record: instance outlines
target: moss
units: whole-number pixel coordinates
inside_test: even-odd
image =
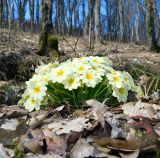
[[[5,97],[4,96],[0,94],[0,104],[3,104],[5,101]]]
[[[58,51],[58,38],[55,36],[50,34],[48,37],[48,47],[49,49],[53,49],[57,51]]]
[[[38,52],[37,53],[37,54],[42,55],[48,55],[55,58],[59,57],[58,42],[58,38],[55,36],[51,34],[47,35],[49,34],[46,34],[46,32],[43,32],[40,37],[39,42],[40,44],[40,48]],[[46,35],[47,37],[47,42],[46,39]]]
[[[38,55],[45,55],[46,44],[45,39],[45,34],[43,31],[40,36],[39,41],[40,48],[37,52]]]
[[[49,52],[49,56],[53,58],[59,58],[59,52],[57,50],[53,49]]]

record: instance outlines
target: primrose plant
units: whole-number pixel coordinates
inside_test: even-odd
[[[28,81],[26,83],[27,88],[22,96],[22,98],[19,102],[20,105],[24,105],[26,109],[30,111],[34,110],[39,110],[41,106],[47,104],[48,101],[52,102],[54,106],[55,105],[59,105],[69,103],[76,108],[84,103],[87,99],[96,99],[100,101],[106,100],[110,105],[113,101],[122,102],[127,102],[128,91],[133,91],[141,93],[140,87],[136,86],[130,74],[124,71],[117,71],[112,68],[112,62],[106,57],[91,56],[87,57],[82,57],[78,58],[70,59],[64,62],[60,63],[56,61],[47,65],[42,65],[38,67],[35,71],[35,73],[32,78]]]

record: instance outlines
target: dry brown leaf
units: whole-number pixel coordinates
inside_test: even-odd
[[[87,100],[86,103],[88,106],[92,107],[90,114],[90,116],[94,116],[92,117],[99,122],[100,122],[101,125],[104,129],[105,121],[104,115],[108,107],[107,106],[106,104],[105,106],[105,100],[103,103],[99,102],[98,101],[94,99],[89,99],[91,100]]]
[[[41,154],[45,151],[43,151],[43,147],[44,143],[42,139],[41,141],[38,139],[26,139],[22,142],[21,143],[22,145],[24,150],[28,150],[27,149],[32,152],[34,153],[38,153]]]
[[[155,104],[144,103],[144,102],[139,101],[135,104],[135,106],[133,102],[128,102],[130,103],[124,104],[122,107],[124,115],[125,114],[131,116],[141,116],[145,117],[158,119],[160,118],[160,114],[159,109],[160,111],[160,106],[159,106]]]
[[[124,151],[133,151],[137,150],[137,149],[139,146],[139,142],[131,140],[121,140],[115,139],[104,137],[101,138],[94,141],[98,144],[98,145],[103,147],[107,147],[111,149],[114,149]]]
[[[87,139],[82,138],[81,137],[73,147],[71,150],[70,154],[70,158],[81,158],[88,157],[92,155],[93,155],[94,149],[94,147],[88,144],[86,140]]]
[[[126,153],[128,154],[123,153],[119,153],[119,154],[121,157],[122,158],[137,158],[139,154],[140,150],[138,149],[132,153]]]
[[[45,137],[45,138],[47,146],[47,150],[50,151],[54,152],[55,153],[60,152],[60,153],[64,152],[65,147],[66,149],[65,144],[66,146],[65,141],[63,136],[58,136],[56,135],[51,138],[46,136]]]
[[[47,118],[47,114],[42,114],[44,115],[39,115],[32,118],[28,120],[26,124],[29,125],[30,128],[33,129],[34,129],[40,126],[45,118]]]
[[[91,124],[91,123],[88,118],[80,117],[81,118],[77,118],[72,120],[66,121],[68,120],[60,120],[62,121],[52,123],[48,125],[48,127],[52,132],[57,134],[58,135],[63,134],[67,134],[71,132],[72,131],[78,132],[82,132],[85,129],[90,129],[94,128],[96,124]]]

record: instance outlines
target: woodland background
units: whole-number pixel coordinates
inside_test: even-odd
[[[46,23],[50,25],[53,30],[55,34],[71,36],[85,36],[89,41],[90,46],[93,38],[101,42],[104,40],[115,41],[130,42],[134,42],[137,44],[149,44],[151,50],[159,49],[160,41],[160,0],[0,0],[0,28],[6,28],[10,30],[15,29],[13,30],[29,32],[27,31],[36,32],[40,32]]]

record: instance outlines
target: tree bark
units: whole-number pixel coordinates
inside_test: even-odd
[[[96,38],[96,42],[100,42],[101,41],[100,32],[100,6],[101,0],[96,0],[95,3],[95,26],[96,30],[95,34]]]
[[[65,15],[65,4],[64,0],[62,0],[61,3],[61,20],[62,24],[61,31],[64,36],[66,28]]]
[[[40,7],[39,0],[37,0],[36,3],[36,21],[37,27],[37,31],[39,31],[40,18],[39,11],[40,11]]]
[[[92,46],[93,42],[92,38],[93,24],[93,15],[94,17],[93,13],[94,15],[94,10],[95,0],[90,0],[89,3],[89,49],[92,50]]]
[[[124,12],[123,5],[124,1],[123,0],[119,0],[119,12],[120,26],[120,41],[124,41]]]
[[[20,0],[18,0],[18,17],[19,25],[19,29],[24,30],[24,26],[25,12],[25,8],[28,1],[29,0],[24,0],[23,2]]]
[[[154,5],[155,1],[153,0],[146,0],[146,15],[147,31],[147,36],[149,48],[150,51],[160,51],[160,49],[157,44],[156,42],[155,33],[155,23],[154,25],[155,19],[155,7],[154,9],[155,3]]]
[[[3,27],[3,22],[4,14],[3,10],[4,12],[4,1],[2,0],[0,0],[0,26]]]
[[[60,34],[61,34],[61,30],[60,21],[60,0],[56,0],[56,23],[57,33]]]
[[[130,7],[130,42],[133,42],[134,38],[134,30],[133,17],[133,0],[131,0],[129,1],[130,5],[129,3]],[[137,0],[137,1],[138,1],[139,0]]]
[[[34,30],[34,0],[31,0],[29,1],[30,5],[29,3],[30,9],[30,16],[31,28],[31,32],[35,31]]]
[[[73,18],[73,5],[74,7],[72,0],[69,0],[69,16],[68,29],[68,34],[71,35],[73,30],[72,20]]]
[[[140,3],[139,5],[140,1],[138,0],[137,1],[137,16],[136,29],[136,43],[139,44],[140,40],[139,34],[139,30],[140,18]]]

